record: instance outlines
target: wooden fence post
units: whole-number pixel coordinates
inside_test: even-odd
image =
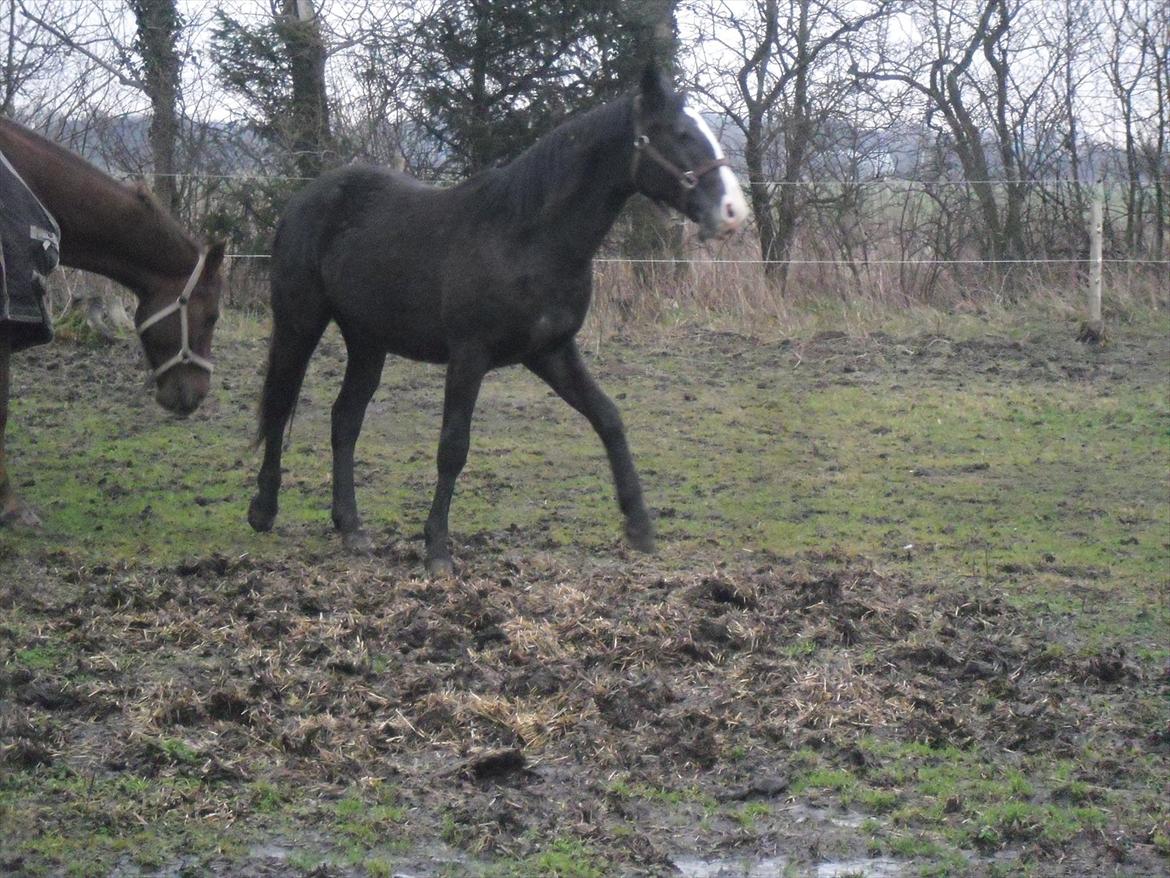
[[[1077,340],[1094,344],[1104,342],[1105,336],[1102,313],[1103,257],[1103,230],[1105,199],[1105,190],[1103,180],[1094,185],[1090,207],[1089,230],[1089,265],[1088,320],[1082,326]]]

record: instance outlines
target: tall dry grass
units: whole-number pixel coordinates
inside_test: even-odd
[[[946,316],[1037,310],[1074,319],[1085,310],[1088,291],[1088,263],[1061,261],[1001,266],[983,262],[966,253],[957,261],[904,258],[894,240],[869,245],[864,258],[851,258],[806,235],[797,239],[791,264],[767,272],[750,229],[728,242],[711,247],[691,238],[684,243],[680,261],[639,262],[608,253],[595,266],[595,301],[585,334],[596,339],[642,327],[695,323],[757,335],[799,334],[810,329],[834,328],[857,333],[881,325],[945,320]],[[1126,320],[1170,306],[1170,274],[1164,265],[1120,260],[1107,262],[1104,273],[1106,319]]]

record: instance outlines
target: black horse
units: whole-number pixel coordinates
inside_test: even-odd
[[[447,365],[436,490],[425,528],[427,569],[433,576],[452,573],[447,517],[455,482],[467,458],[472,413],[486,371],[521,362],[592,423],[608,453],[628,541],[639,550],[653,551],[653,530],[617,409],[589,375],[574,339],[591,303],[592,259],[627,199],[637,191],[673,207],[698,223],[704,236],[723,236],[738,228],[748,213],[742,193],[711,130],[657,71],[648,68],[637,91],[564,123],[506,166],[485,171],[452,188],[438,189],[389,170],[351,165],[322,175],[292,199],[276,230],[271,271],[273,326],[256,442],[266,448],[248,518],[254,530],[270,530],[277,511],[283,433],[294,410],[309,359],[330,320],[338,322],[349,354],[345,376],[332,410],[333,522],[351,548],[369,549],[356,506],[353,475],[354,450],[368,403],[378,385],[387,353]]]

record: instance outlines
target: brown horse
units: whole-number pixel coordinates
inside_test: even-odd
[[[153,370],[158,404],[183,417],[194,411],[209,391],[211,373],[210,348],[223,287],[223,243],[199,244],[155,201],[143,184],[122,184],[69,151],[8,119],[0,119],[0,150],[61,226],[61,264],[108,277],[130,289],[139,300],[134,320],[148,361]],[[38,526],[40,520],[16,494],[7,473],[4,442],[10,387],[11,340],[0,331],[0,525]]]

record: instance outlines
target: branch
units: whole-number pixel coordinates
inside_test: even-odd
[[[124,72],[95,54],[54,25],[47,22],[28,10],[23,0],[17,0],[23,16],[48,32],[69,48],[80,53],[117,79],[123,86],[145,91],[145,83],[140,79],[128,77]]]

